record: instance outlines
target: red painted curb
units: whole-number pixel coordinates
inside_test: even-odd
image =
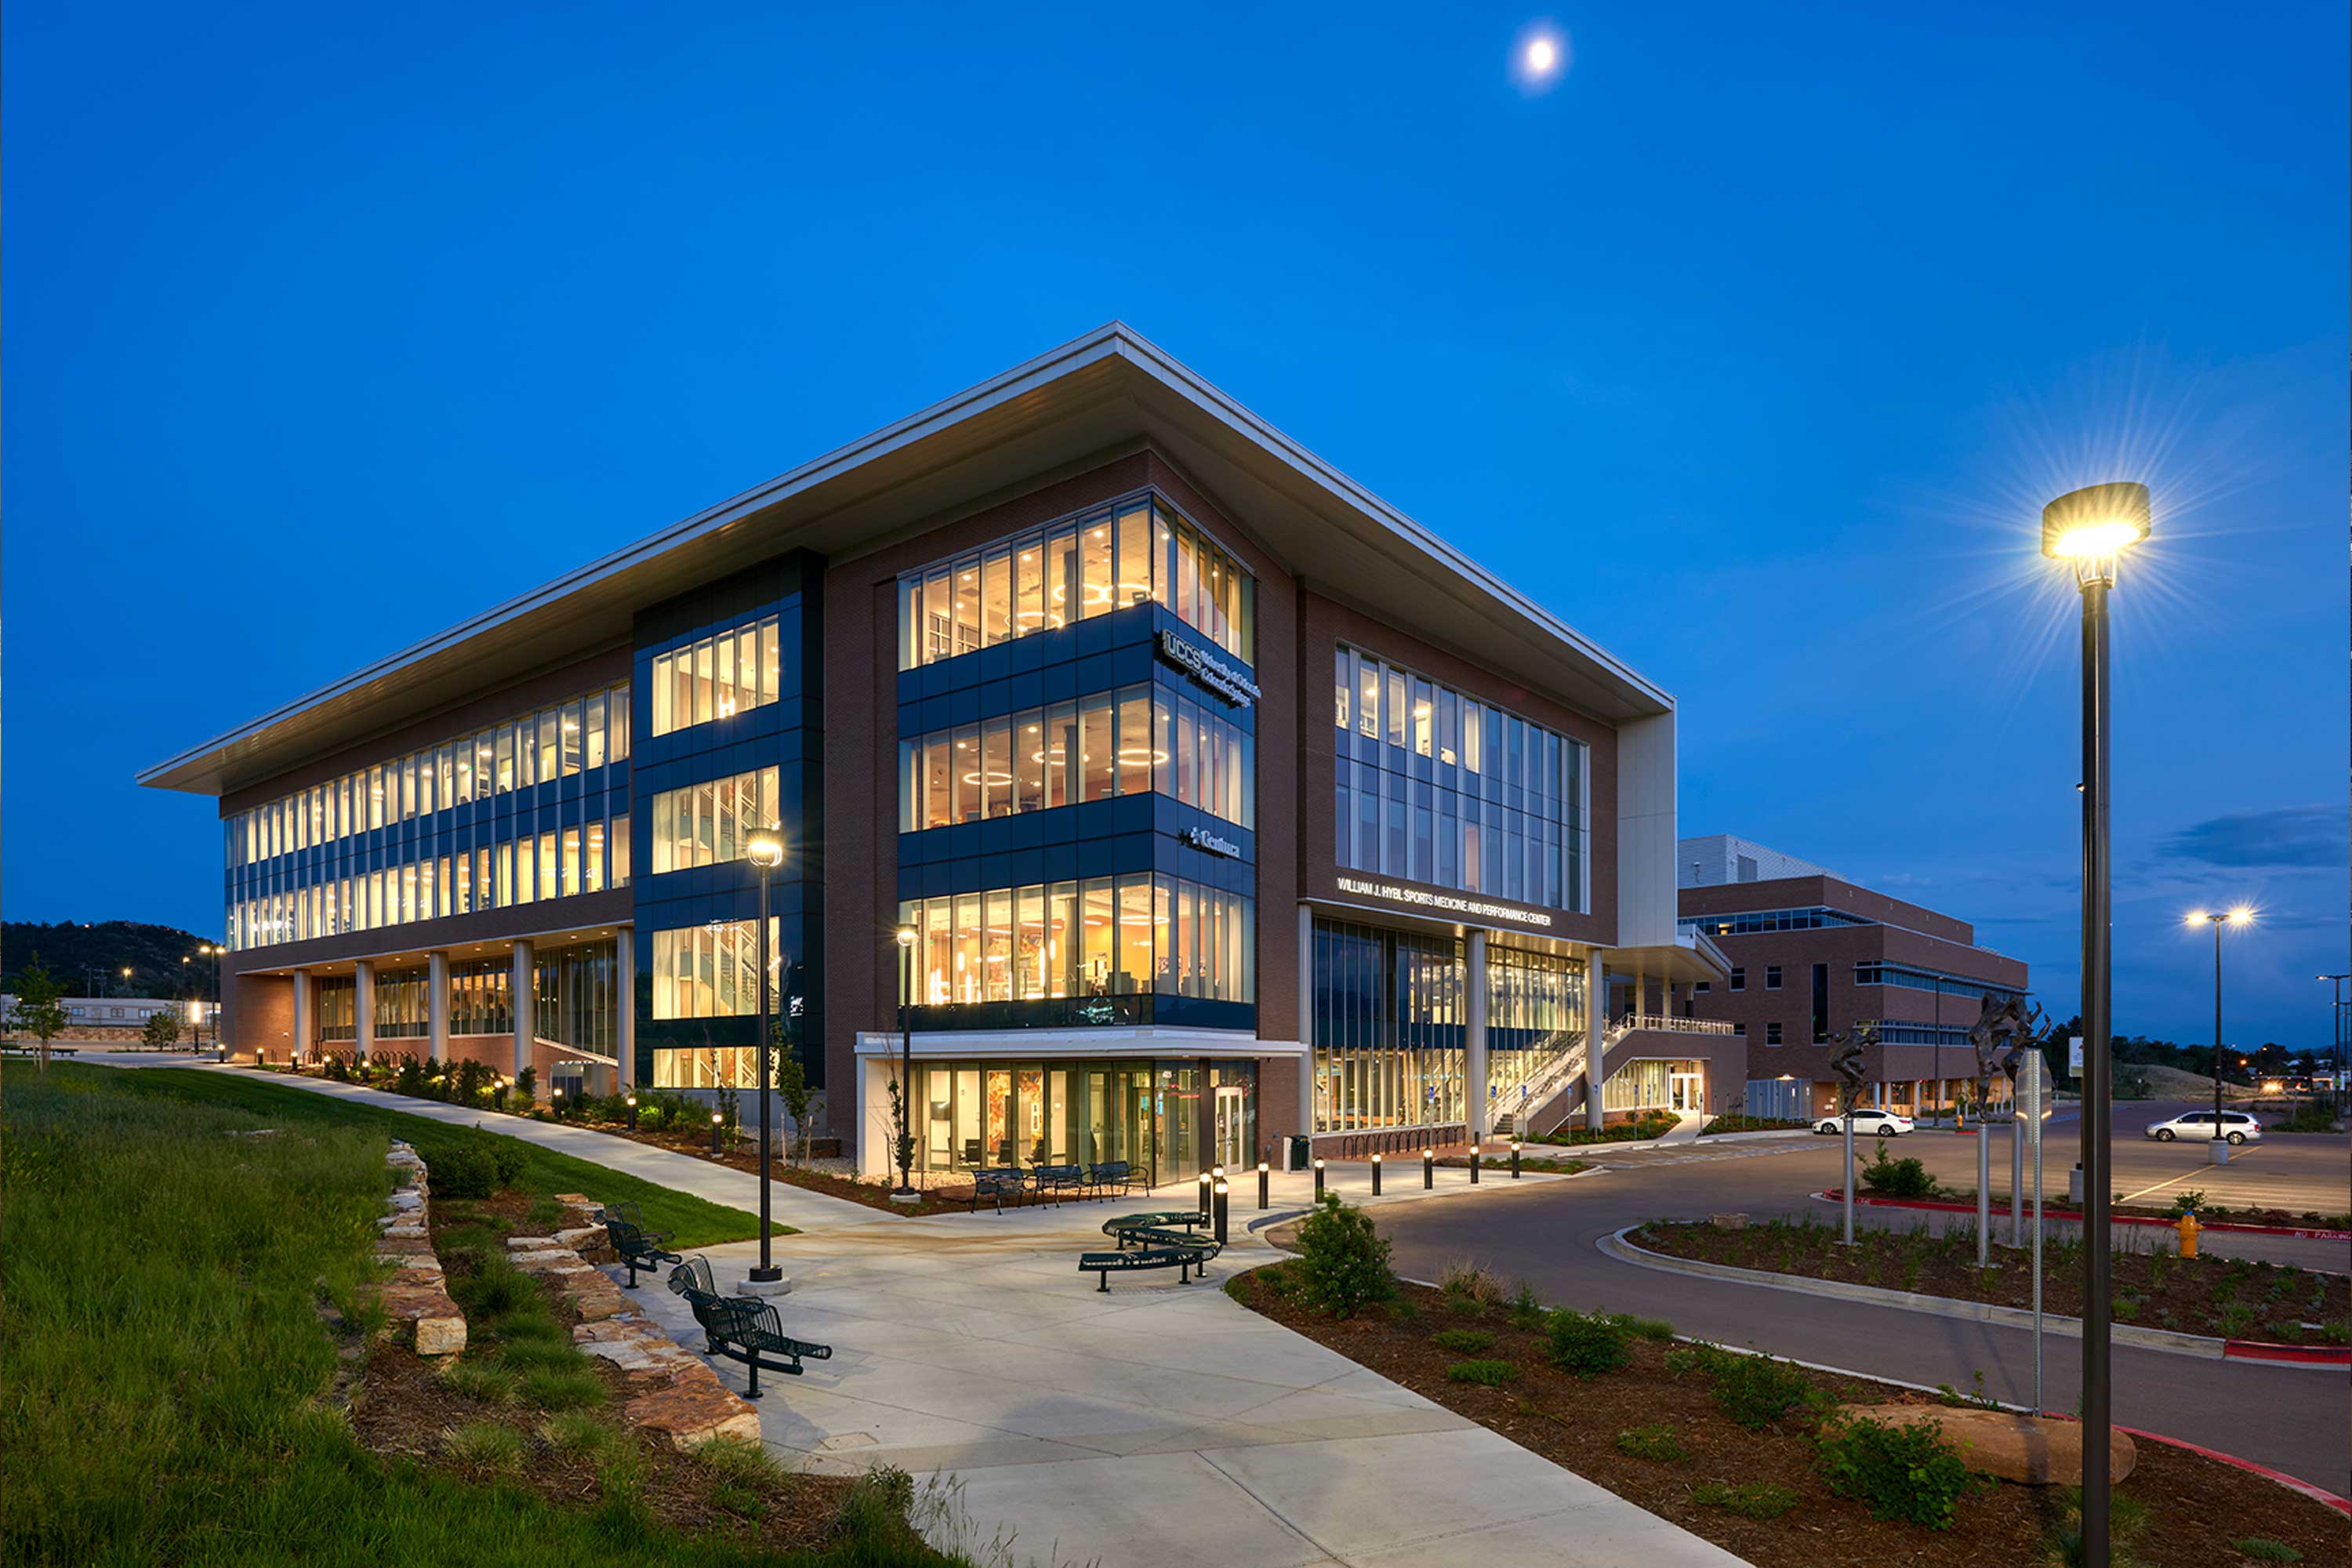
[[[2336,1511],[2352,1516],[2352,1501],[2317,1486],[2262,1465],[2183,1440],[2117,1425],[2116,1428],[2135,1437],[2163,1444],[2248,1471],[2316,1500]]]
[[[2227,1339],[2224,1342],[2224,1359],[2231,1359],[2326,1365],[2352,1365],[2352,1348],[2320,1347]]]
[[[2352,1241],[2352,1231],[2264,1226],[2229,1221],[2200,1222],[2200,1229],[2327,1241]],[[1933,1200],[1906,1200],[1856,1194],[1855,1202],[1862,1205],[1919,1209],[1974,1215],[1975,1205]],[[2110,1217],[2111,1224],[2151,1226],[2177,1229],[2177,1222],[2147,1216],[2116,1215]],[[2045,1209],[2044,1219],[2077,1223],[2083,1218],[2079,1212]],[[1841,1202],[1842,1189],[1825,1189],[1814,1195],[1826,1201]],[[2008,1213],[2006,1205],[1996,1205],[1992,1211],[1998,1216]]]

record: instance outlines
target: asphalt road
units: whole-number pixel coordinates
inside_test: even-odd
[[[1507,1281],[1528,1279],[1549,1302],[1666,1318],[1679,1331],[1814,1363],[1916,1383],[1969,1388],[1980,1370],[1988,1394],[2022,1404],[2033,1398],[2032,1332],[1644,1268],[1603,1256],[1595,1243],[1622,1226],[1652,1218],[1695,1216],[1718,1212],[1834,1214],[1808,1195],[1837,1181],[1838,1150],[1834,1139],[1805,1138],[1600,1156],[1607,1169],[1572,1181],[1496,1192],[1486,1201],[1401,1204],[1374,1210],[1402,1274],[1433,1279],[1456,1259],[1477,1260]],[[2352,1493],[2352,1435],[2346,1421],[2347,1372],[2205,1360],[2118,1345],[2112,1355],[2114,1417],[2120,1423],[2210,1446],[2302,1477],[2340,1494]],[[2044,1407],[2070,1411],[2078,1404],[2080,1340],[2052,1334],[2043,1341]],[[2325,1188],[2320,1168],[2333,1159],[2334,1201],[2305,1206],[2352,1207],[2343,1139],[2290,1159],[2297,1192]],[[1926,1131],[1899,1141],[1904,1152],[1963,1163],[1973,1181],[1973,1140]],[[2318,1268],[2352,1268],[2352,1243],[2301,1243],[2294,1260]],[[2149,1145],[2131,1159],[2194,1161],[2177,1145]],[[2005,1184],[2007,1151],[1995,1142]],[[2151,1181],[2168,1173],[2150,1164]]]

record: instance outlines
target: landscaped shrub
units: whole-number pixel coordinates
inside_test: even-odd
[[[500,1424],[487,1421],[468,1423],[451,1430],[444,1439],[443,1455],[456,1467],[467,1471],[506,1473],[520,1469],[525,1454],[525,1444],[521,1433]]]
[[[2276,1541],[2262,1537],[2233,1538],[2231,1545],[2242,1555],[2256,1561],[2291,1563],[2302,1561],[2304,1554],[2296,1548]]]
[[[500,1186],[498,1165],[486,1138],[466,1137],[435,1152],[429,1166],[429,1183],[436,1196],[454,1199],[478,1199],[487,1197]]]
[[[1901,1198],[1925,1198],[1936,1191],[1936,1182],[1918,1157],[1892,1160],[1883,1142],[1876,1149],[1874,1159],[1861,1169],[1861,1184],[1876,1194]]]
[[[1496,1336],[1486,1331],[1456,1328],[1440,1331],[1433,1336],[1433,1342],[1442,1349],[1460,1354],[1474,1355],[1492,1347]]]
[[[1521,1279],[1508,1303],[1508,1316],[1514,1326],[1526,1329],[1541,1327],[1547,1310],[1530,1282]]]
[[[1515,1380],[1520,1375],[1517,1369],[1511,1362],[1496,1359],[1477,1359],[1455,1363],[1448,1367],[1446,1376],[1449,1381],[1494,1386]]]
[[[1673,1325],[1667,1321],[1619,1313],[1612,1315],[1614,1321],[1627,1332],[1634,1337],[1655,1342],[1665,1342],[1674,1339]]]
[[[1299,1255],[1293,1265],[1299,1297],[1309,1306],[1345,1319],[1371,1302],[1391,1300],[1399,1293],[1390,1262],[1391,1244],[1378,1234],[1370,1216],[1361,1209],[1343,1205],[1336,1194],[1328,1194],[1317,1209],[1301,1223],[1297,1237]]]
[[[1465,1260],[1449,1265],[1441,1277],[1440,1289],[1449,1310],[1463,1316],[1482,1316],[1489,1309],[1501,1303],[1504,1296],[1499,1281],[1485,1268]]]
[[[322,1062],[322,1076],[335,1081],[350,1081],[351,1074],[341,1057],[338,1055],[328,1055]]]
[[[1715,1351],[1708,1368],[1712,1395],[1728,1417],[1745,1427],[1759,1430],[1812,1398],[1813,1389],[1804,1371],[1792,1363],[1762,1356]]]
[[[1689,1458],[1688,1451],[1671,1425],[1654,1425],[1622,1430],[1617,1434],[1616,1446],[1621,1451],[1632,1456],[1658,1462],[1677,1462]]]
[[[1774,1520],[1792,1510],[1801,1500],[1793,1489],[1771,1482],[1744,1484],[1707,1483],[1694,1489],[1693,1500],[1705,1506],[1719,1507],[1749,1519]]]
[[[529,1147],[517,1139],[502,1136],[488,1136],[482,1140],[493,1163],[498,1185],[502,1188],[513,1186],[520,1178],[530,1154]]]
[[[422,1098],[425,1092],[425,1075],[421,1065],[414,1056],[406,1056],[402,1058],[392,1086],[394,1091],[404,1095]]]
[[[1597,1309],[1589,1315],[1563,1310],[1552,1313],[1548,1331],[1549,1358],[1555,1366],[1584,1379],[1625,1365],[1630,1358],[1626,1331],[1612,1316]]]
[[[1841,1420],[1824,1431],[1817,1447],[1817,1468],[1833,1494],[1862,1501],[1875,1518],[1916,1523],[1933,1530],[1948,1529],[1954,1521],[1958,1503],[1968,1492],[1982,1484],[1939,1427],[1922,1422],[1899,1425],[1858,1415]]]

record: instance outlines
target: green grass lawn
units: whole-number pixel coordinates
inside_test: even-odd
[[[0,1289],[0,1560],[14,1564],[483,1564],[532,1568],[581,1563],[687,1568],[876,1564],[907,1561],[905,1551],[861,1530],[847,1532],[819,1557],[752,1554],[726,1542],[667,1532],[628,1506],[558,1510],[514,1485],[464,1483],[409,1461],[385,1462],[360,1447],[342,1413],[323,1403],[338,1358],[318,1303],[329,1300],[363,1320],[376,1219],[391,1184],[383,1156],[393,1130],[429,1146],[436,1126],[218,1074],[9,1067],[0,1088],[0,1188],[7,1223]],[[692,1203],[578,1163],[534,1152],[533,1184]],[[230,1136],[263,1125],[281,1129],[276,1137]],[[730,1213],[701,1204],[664,1215]]]
[[[103,1079],[127,1096],[241,1110],[259,1122],[288,1127],[314,1126],[354,1128],[410,1142],[431,1166],[436,1149],[465,1134],[461,1127],[271,1082],[263,1076],[187,1068],[118,1068],[54,1063],[49,1073],[72,1080]],[[758,1236],[757,1216],[527,1142],[528,1156],[515,1187],[537,1196],[575,1191],[604,1202],[635,1201],[653,1229],[673,1233],[672,1247],[694,1248]],[[485,1115],[482,1126],[494,1132],[502,1117]],[[11,1078],[33,1076],[22,1068],[11,1069]]]

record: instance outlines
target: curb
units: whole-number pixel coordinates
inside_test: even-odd
[[[2199,1229],[2326,1241],[2352,1241],[2352,1231],[2263,1226],[2228,1221],[2200,1222]],[[1856,1194],[1854,1202],[1859,1205],[1975,1214],[1976,1205],[1935,1200],[1898,1199]],[[2110,1224],[2149,1226],[2176,1230],[2178,1222],[2140,1215],[2110,1215]],[[2079,1224],[2081,1213],[2045,1208],[2043,1219]],[[1818,1200],[1840,1203],[1840,1189],[1825,1189],[1811,1194]],[[1996,1217],[2007,1212],[2006,1205],[1996,1205],[1992,1211]]]
[[[1624,1226],[1595,1242],[1597,1249],[1616,1260],[1648,1268],[1948,1318],[2031,1330],[2034,1316],[2029,1310],[1737,1268],[1651,1252],[1625,1239],[1639,1225]],[[2231,1350],[2254,1343],[2111,1322],[2112,1342],[2200,1359],[2279,1360],[2272,1356]],[[2046,1312],[2042,1320],[2043,1331],[2080,1338],[2081,1320]],[[2278,1364],[2306,1365],[2328,1369],[2352,1363],[2352,1350],[2342,1352],[2315,1351],[2307,1353],[2331,1355],[2331,1361],[2278,1360]]]
[[[2152,1441],[2196,1454],[2200,1457],[2248,1471],[2309,1498],[2338,1512],[2352,1518],[2352,1500],[2324,1489],[2260,1464],[2184,1440],[2117,1425],[2115,1428],[2138,1439]]]

